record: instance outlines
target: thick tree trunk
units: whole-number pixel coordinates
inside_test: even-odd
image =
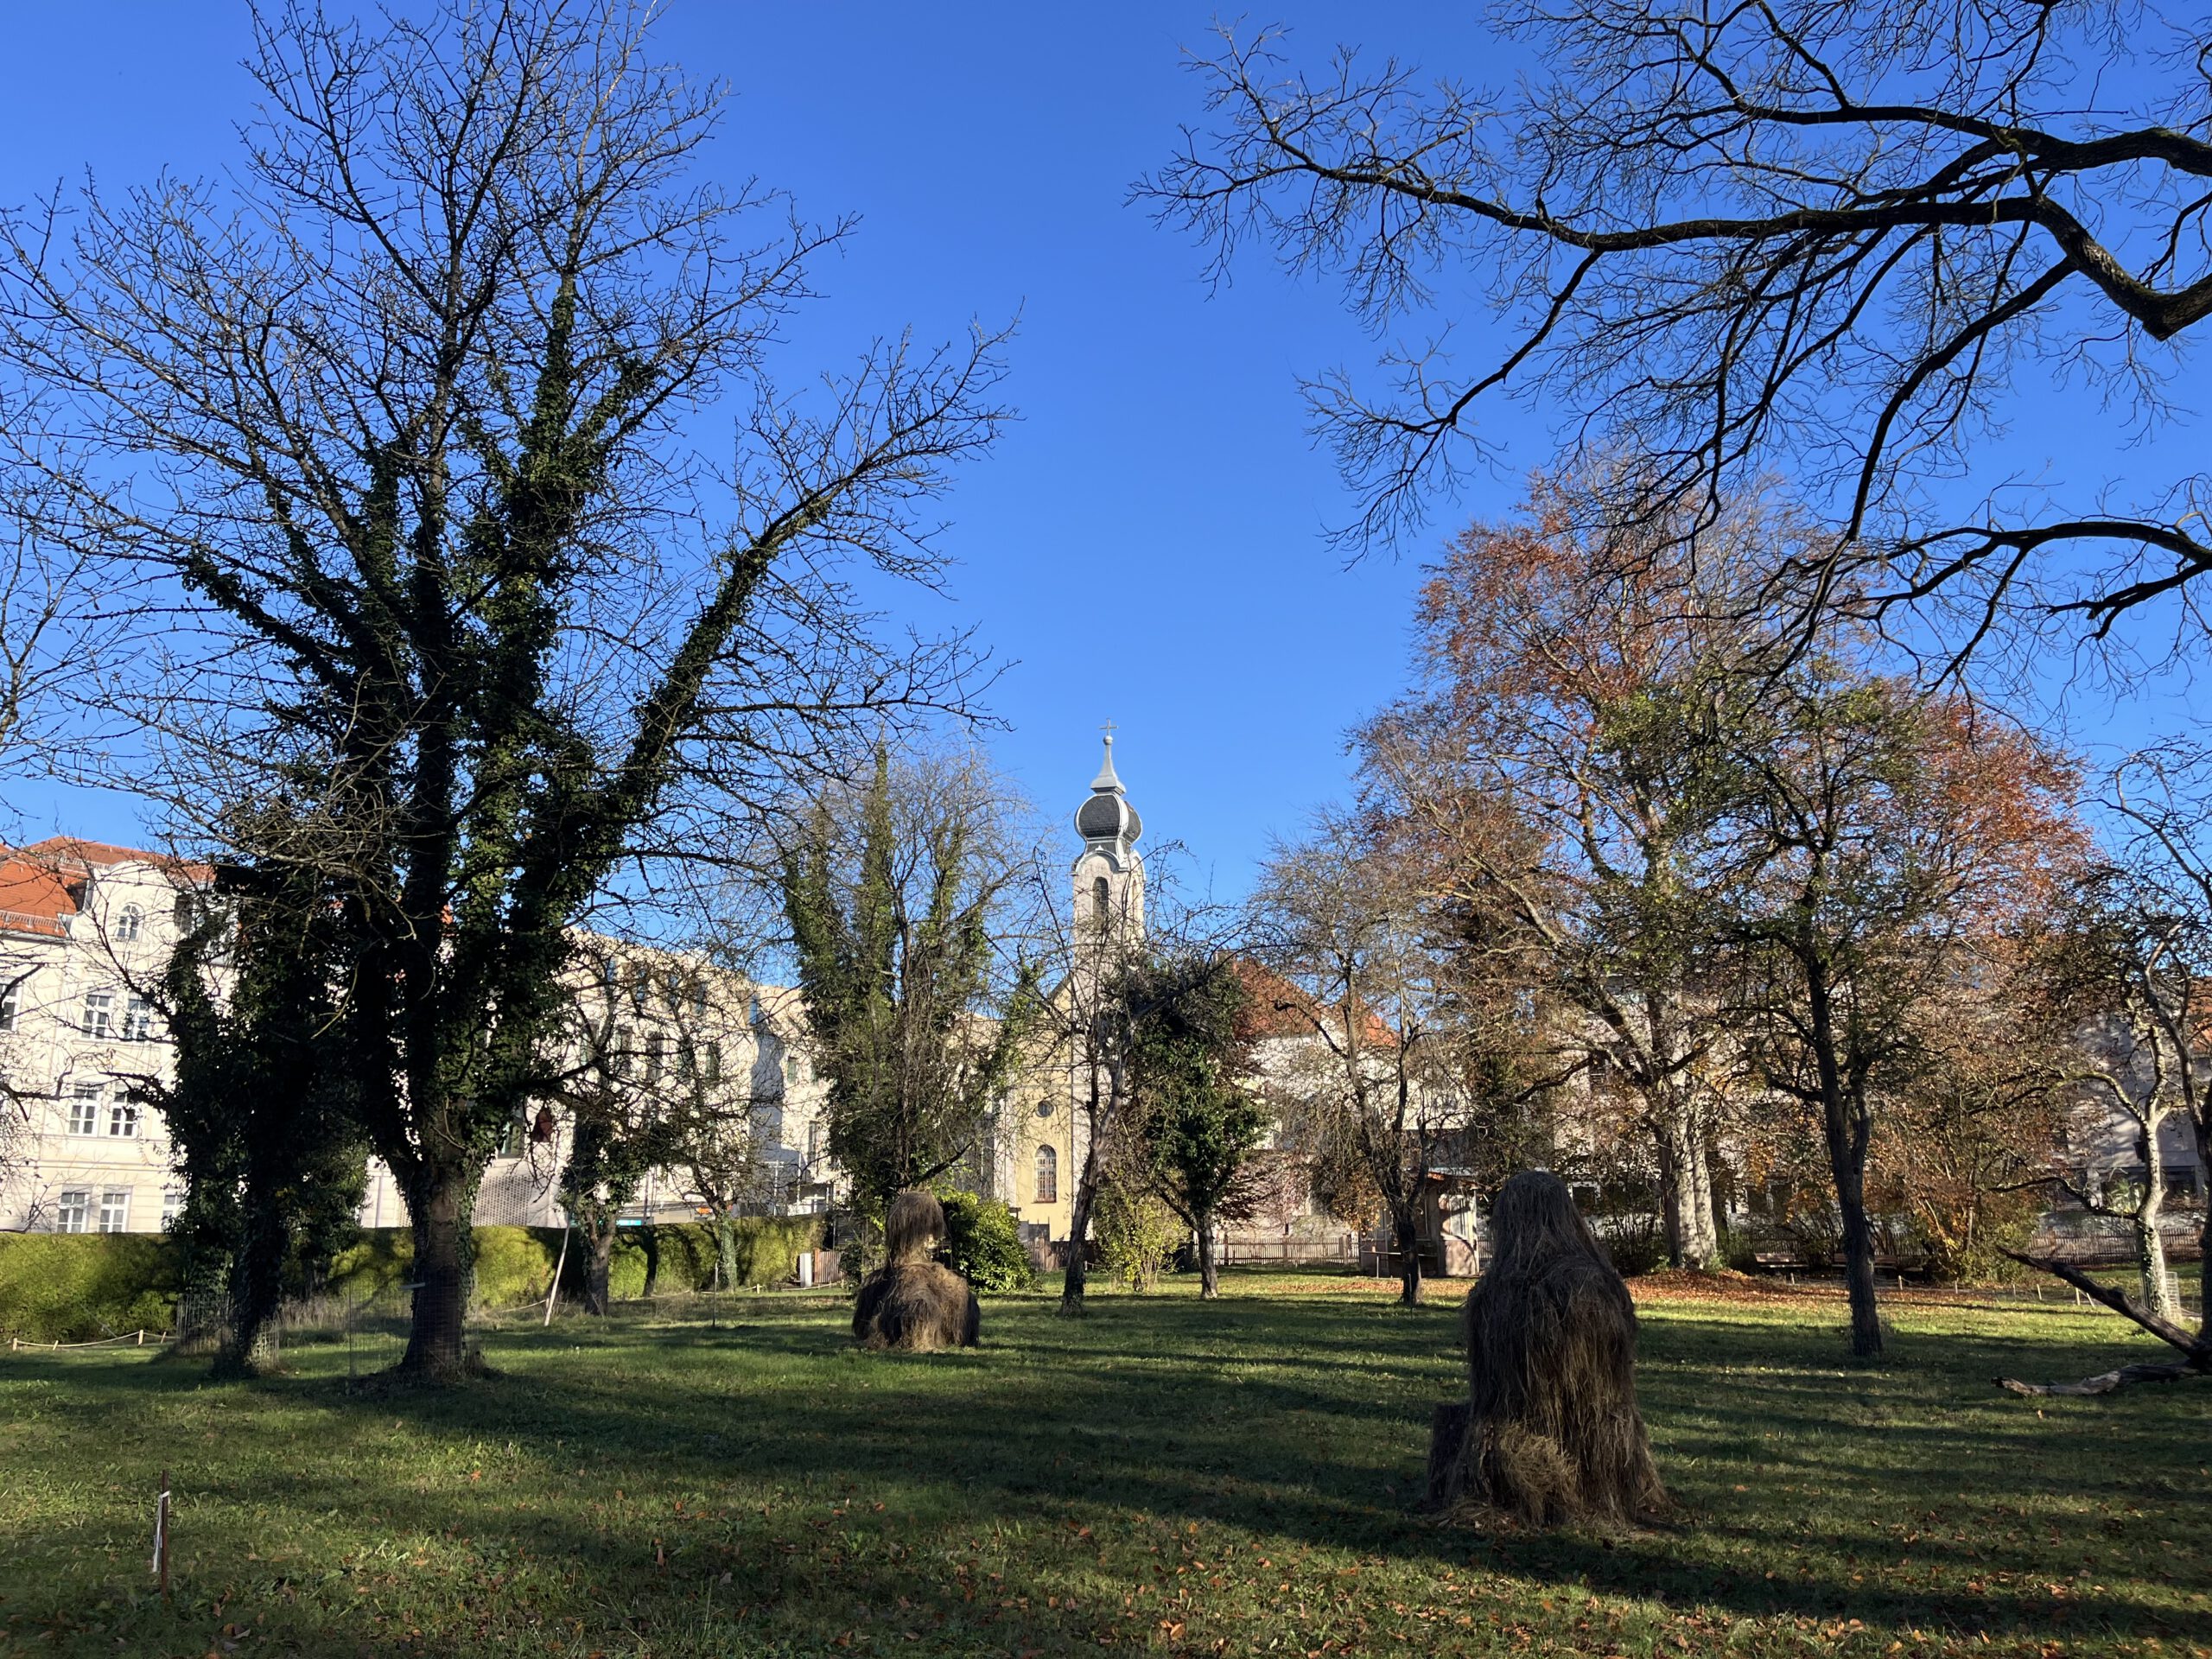
[[[641,1295],[648,1299],[656,1295],[660,1262],[660,1249],[657,1230],[649,1217],[639,1230],[639,1243],[645,1256],[645,1273]]]
[[[581,1227],[588,1245],[583,1300],[586,1313],[603,1317],[609,1313],[611,1306],[611,1261],[617,1234],[612,1217],[594,1217]]]
[[[230,1326],[211,1368],[217,1376],[251,1376],[275,1368],[279,1359],[279,1332],[275,1318],[281,1300],[283,1268],[289,1243],[284,1228],[265,1212],[268,1199],[251,1184],[244,1199],[247,1209],[245,1234],[230,1270],[227,1287],[231,1312]]]
[[[1198,1215],[1194,1230],[1197,1240],[1197,1251],[1200,1274],[1202,1300],[1215,1300],[1219,1294],[1218,1266],[1213,1217],[1211,1211],[1201,1211]]]
[[[401,1374],[423,1382],[443,1382],[462,1376],[470,1366],[466,1344],[467,1316],[473,1277],[473,1179],[461,1167],[429,1166],[410,1185],[408,1198],[415,1252],[413,1268],[416,1279],[409,1343],[397,1369]]]
[[[1401,1254],[1401,1306],[1417,1306],[1422,1300],[1423,1280],[1419,1249],[1419,1234],[1416,1217],[1410,1210],[1393,1214],[1395,1243]]]
[[[1704,1142],[1689,1103],[1668,1103],[1653,1128],[1659,1176],[1661,1205],[1670,1266],[1708,1272],[1720,1265],[1719,1241],[1713,1218],[1713,1194]]]

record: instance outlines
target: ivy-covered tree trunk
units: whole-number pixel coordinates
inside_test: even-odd
[[[465,1338],[474,1281],[473,1207],[480,1167],[458,1159],[424,1160],[404,1187],[414,1248],[412,1310],[409,1340],[398,1368],[402,1374],[426,1382],[444,1382],[461,1377],[473,1368]]]
[[[362,1093],[362,1128],[401,1184],[416,1241],[416,1321],[402,1369],[428,1381],[465,1371],[473,1201],[499,1133],[550,1084],[575,923],[625,856],[683,855],[671,795],[721,814],[786,759],[817,765],[886,711],[957,698],[965,657],[942,641],[879,647],[846,596],[855,567],[929,580],[938,566],[916,513],[997,430],[995,337],[937,353],[871,349],[806,409],[781,400],[759,368],[832,231],[754,232],[752,191],[725,192],[686,175],[716,119],[716,94],[655,58],[648,11],[612,0],[440,1],[359,29],[308,7],[269,8],[246,67],[263,89],[237,164],[207,188],[84,194],[68,205],[66,247],[0,216],[0,370],[27,412],[70,407],[68,423],[16,435],[48,480],[27,529],[191,616],[112,682],[157,747],[209,759],[170,798],[181,823],[227,866],[315,873],[331,927],[315,965],[343,1006],[319,1035]],[[669,511],[702,469],[683,434],[728,400],[742,410],[727,492]],[[759,616],[769,570],[779,567],[783,618]],[[727,796],[713,759],[736,753],[743,782]],[[182,664],[162,655],[190,638],[207,649]]]

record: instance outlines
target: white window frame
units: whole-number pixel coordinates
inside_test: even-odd
[[[127,1094],[118,1096],[109,1103],[106,1135],[108,1138],[137,1139],[141,1135],[143,1122],[143,1109],[141,1103]]]
[[[124,1041],[143,1042],[151,1039],[152,1005],[147,998],[137,993],[127,993],[125,998],[123,1017],[122,1035]]]
[[[92,1137],[99,1134],[100,1108],[105,1090],[104,1085],[97,1083],[79,1082],[73,1086],[67,1103],[68,1108],[67,1133],[72,1136]]]
[[[0,969],[0,972],[9,976],[8,982],[0,986],[0,1033],[14,1032],[19,1028],[25,991],[35,971],[24,971],[20,978],[15,977],[15,969],[11,966]]]
[[[122,1233],[129,1230],[129,1215],[132,1193],[130,1188],[100,1190],[95,1230],[103,1233]]]
[[[90,1189],[67,1189],[58,1193],[54,1216],[54,1231],[60,1233],[82,1233],[88,1230],[92,1210],[93,1193]]]
[[[118,942],[136,942],[142,938],[143,928],[144,912],[137,904],[123,906],[118,916],[115,937]]]
[[[94,989],[85,993],[80,1028],[85,1035],[102,1041],[111,1039],[115,1035],[114,1017],[114,992],[111,989]]]

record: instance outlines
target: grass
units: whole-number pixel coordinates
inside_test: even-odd
[[[983,1351],[917,1359],[855,1353],[828,1298],[732,1298],[735,1323],[641,1316],[492,1335],[486,1352],[503,1376],[439,1395],[346,1389],[342,1350],[297,1349],[291,1376],[247,1385],[208,1384],[195,1366],[119,1351],[0,1357],[0,1651],[45,1654],[1052,1654],[1087,1646],[1206,1653],[2204,1654],[2212,1503],[2202,1394],[2186,1386],[2038,1405],[1996,1392],[1992,1375],[2078,1376],[2150,1348],[2107,1313],[1900,1303],[1892,1362],[1871,1370],[1842,1363],[1840,1302],[1821,1297],[1651,1300],[1644,1309],[1642,1390],[1658,1458],[1683,1513],[1678,1526],[1626,1537],[1480,1534],[1440,1528],[1411,1513],[1432,1405],[1455,1388],[1454,1294],[1409,1313],[1357,1282],[1231,1274],[1224,1302],[1205,1306],[1184,1290],[1098,1299],[1089,1319],[1063,1321],[1041,1297],[987,1302]],[[154,1481],[166,1465],[175,1488],[174,1606],[151,1596],[146,1560]]]

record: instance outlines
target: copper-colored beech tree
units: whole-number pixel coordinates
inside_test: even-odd
[[[1980,715],[1962,698],[1922,696],[1907,685],[1823,658],[1764,687],[1758,711],[1729,734],[1731,846],[1725,865],[1732,1008],[1751,1068],[1765,1087],[1802,1107],[1817,1127],[1837,1205],[1855,1356],[1877,1357],[1884,1347],[1874,1287],[1875,1235],[1867,1198],[1871,1154],[1885,1096],[1909,1084],[1923,1057],[1922,1012],[1988,951],[2017,935],[2074,864],[2083,838],[2068,804],[2075,779],[2067,761],[2032,738]]]
[[[1707,1146],[1714,1123],[1715,1048],[1728,1034],[1728,1014],[1710,983],[1716,935],[1710,880],[1728,809],[1720,728],[1741,709],[1747,642],[1724,584],[1741,566],[1744,550],[1788,533],[1772,516],[1750,510],[1700,535],[1675,537],[1665,517],[1613,518],[1602,491],[1540,479],[1520,521],[1474,526],[1454,540],[1421,590],[1417,615],[1418,690],[1368,724],[1361,734],[1363,772],[1372,798],[1410,842],[1446,908],[1493,944],[1516,943],[1554,999],[1578,1014],[1592,1052],[1616,1063],[1634,1126],[1653,1154],[1670,1261],[1700,1269],[1718,1265],[1719,1247]]]

